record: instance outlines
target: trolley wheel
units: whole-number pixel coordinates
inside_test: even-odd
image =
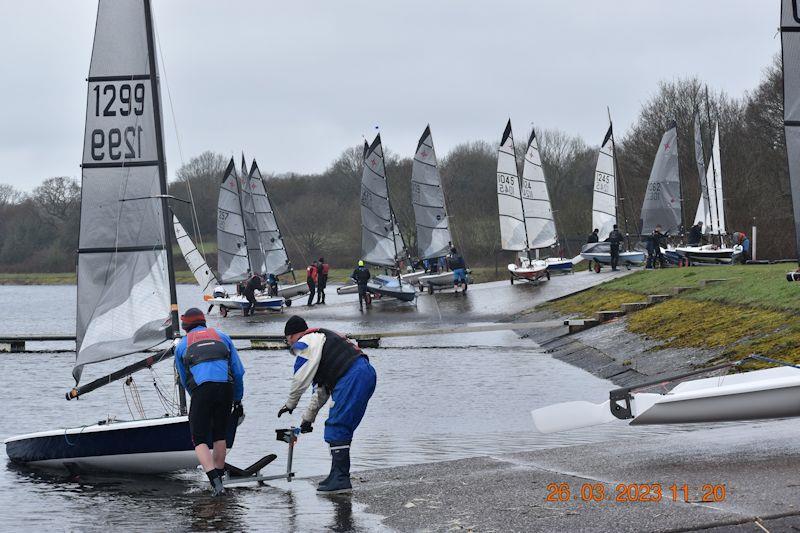
[[[601,270],[601,266],[599,262],[595,261],[594,267],[594,271],[599,274]]]
[[[228,311],[228,309],[224,306],[220,306],[220,315],[223,317],[227,317]]]
[[[292,305],[292,300],[290,299],[285,299],[285,306],[287,307],[291,307]]]
[[[546,270],[545,273],[547,281],[551,279],[551,275],[549,271]]]

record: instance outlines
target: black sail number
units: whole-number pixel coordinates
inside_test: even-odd
[[[111,117],[119,115],[122,116],[128,116],[132,113],[137,116],[141,116],[144,112],[145,96],[145,85],[141,83],[132,84],[124,83],[118,86],[113,84],[97,85],[92,89],[95,93],[95,116]]]
[[[136,159],[141,157],[142,153],[142,138],[143,128],[140,126],[130,126],[121,130],[120,128],[111,128],[107,132],[101,129],[96,129],[92,131],[91,138],[91,156],[94,161],[102,161],[107,157],[113,161]]]

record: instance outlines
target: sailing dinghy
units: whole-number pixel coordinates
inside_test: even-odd
[[[452,246],[452,237],[450,231],[445,199],[437,163],[430,126],[428,125],[419,140],[413,162],[411,183],[412,201],[415,217],[417,237],[417,244],[419,259],[437,263],[449,254]],[[436,290],[454,288],[454,276],[452,270],[419,276],[418,281],[421,289],[427,289],[431,294]]]
[[[232,157],[223,176],[219,191],[218,202],[217,236],[218,254],[218,270],[221,283],[236,283],[248,279],[251,272],[262,273],[265,267],[254,210],[251,215],[245,208],[241,191],[243,183],[249,190],[248,182],[237,175],[234,161]],[[226,317],[229,310],[247,310],[251,305],[243,295],[230,295],[225,291],[215,291],[214,297],[207,302],[211,305],[218,305],[222,315]],[[259,294],[256,298],[256,311],[262,310],[278,312],[282,311],[285,301],[284,297]]]
[[[800,367],[787,366],[727,375],[690,380],[679,383],[667,393],[639,392],[649,387],[662,386],[670,382],[701,373],[722,370],[741,365],[745,360],[729,363],[635,386],[611,391],[608,400],[601,404],[579,401],[561,403],[533,410],[532,415],[535,427],[542,433],[551,433],[592,426],[618,420],[630,420],[630,425],[705,423],[800,416]]]
[[[385,172],[385,163],[380,134],[378,134],[366,152],[363,164],[361,191],[362,250],[363,260],[367,263],[393,270],[398,273],[394,276],[382,275],[372,277],[367,284],[367,290],[378,298],[385,297],[395,298],[408,302],[413,301],[416,297],[416,290],[414,286],[402,279],[399,273],[401,258],[405,256],[405,246],[389,200],[389,192]]]
[[[617,221],[618,205],[618,184],[616,168],[613,128],[611,123],[598,153],[594,180],[592,214],[592,228],[598,229],[600,242],[585,244],[581,250],[581,256],[595,265],[595,270],[599,272],[600,265],[611,265],[610,243],[601,241],[607,238]],[[629,251],[620,251],[619,264],[628,267],[632,265],[642,265],[645,261],[645,253],[637,250]]]
[[[800,15],[796,1],[790,0],[782,0],[781,29],[784,102],[784,124],[795,228],[796,244],[796,252],[800,263],[800,61]],[[793,273],[787,279],[797,279]]]
[[[179,338],[178,313],[172,256],[172,245],[158,77],[150,0],[100,0],[88,81],[88,100],[83,153],[80,232],[78,256],[77,355],[73,373],[77,386],[66,396],[73,399],[112,381],[129,377],[135,370],[147,368],[173,354],[170,348],[85,385],[78,386],[85,366],[148,350]],[[60,469],[74,473],[97,470],[130,473],[165,473],[198,466],[186,414],[185,397],[180,389],[180,412],[165,417],[127,421],[104,420],[94,424],[15,436],[5,440],[7,454],[13,463]]]
[[[508,264],[511,284],[516,280],[536,282],[550,278],[546,261],[534,259],[531,253],[531,237],[528,227],[522,190],[522,186],[518,171],[511,123],[509,118],[498,149],[497,172],[497,192],[501,239],[501,249],[519,253],[518,263]]]
[[[718,237],[720,244],[709,244],[697,246],[682,246],[677,248],[677,252],[688,259],[691,264],[733,264],[742,252],[741,246],[737,245],[730,247],[724,245],[723,237],[726,235],[724,203],[720,153],[719,124],[715,128],[714,141],[712,147],[712,156],[704,177],[701,175],[702,191],[694,221],[702,221],[705,234]],[[696,138],[699,134],[699,120],[695,120]],[[703,170],[698,161],[698,171]],[[695,157],[703,157],[697,153]],[[696,141],[696,151],[698,146]]]

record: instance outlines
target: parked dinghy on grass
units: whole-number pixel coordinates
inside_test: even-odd
[[[800,367],[790,365],[741,373],[683,381],[668,392],[661,394],[639,391],[703,373],[728,369],[741,365],[749,359],[766,359],[755,356],[738,362],[725,364],[635,386],[611,391],[608,400],[600,404],[581,401],[560,403],[531,411],[534,424],[541,433],[552,433],[607,423],[616,420],[630,420],[630,425],[705,423],[800,416]]]

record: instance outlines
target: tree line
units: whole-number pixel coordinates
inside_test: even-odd
[[[758,253],[761,258],[796,257],[783,124],[782,73],[778,57],[765,69],[760,85],[737,100],[721,92],[709,91],[697,77],[661,82],[625,135],[616,139],[621,209],[620,224],[630,235],[638,235],[640,211],[650,171],[662,134],[674,119],[678,125],[680,166],[685,225],[692,226],[700,190],[694,156],[694,112],[699,112],[708,163],[714,125],[719,122],[727,230],[750,232],[751,225],[758,225]],[[335,267],[351,267],[360,256],[360,209],[359,198],[363,149],[361,145],[348,148],[321,174],[263,175],[292,263],[300,269],[321,255]],[[67,177],[51,177],[27,195],[8,185],[0,185],[0,272],[73,272],[78,239],[80,186],[77,180]],[[438,159],[454,241],[470,264],[488,266],[507,263],[512,255],[501,251],[495,180],[497,145],[479,141],[460,144]],[[594,167],[604,128],[591,143],[558,130],[536,131],[562,249],[553,251],[568,256],[576,255],[591,229],[591,203]],[[216,208],[218,187],[229,158],[208,150],[177,169],[169,193],[192,202],[197,216],[194,224],[189,204],[174,201],[173,208],[191,235],[213,252],[216,239]],[[412,159],[394,154],[390,145],[386,153],[386,169],[392,201],[408,247],[416,249],[410,186]],[[521,143],[517,150],[521,169],[525,148]],[[216,265],[215,252],[206,255],[211,267]],[[517,139],[527,139],[528,131],[516,131]],[[263,173],[269,160],[259,160]]]

